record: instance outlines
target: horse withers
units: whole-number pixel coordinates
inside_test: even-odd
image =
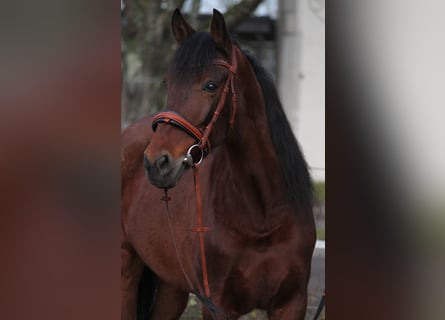
[[[214,9],[209,33],[195,32],[176,9],[172,17],[172,30],[177,42],[177,49],[165,77],[167,93],[166,110],[141,120],[126,129],[122,136],[122,272],[122,319],[179,319],[186,306],[191,291],[203,301],[203,319],[235,319],[255,308],[267,310],[269,319],[304,319],[307,302],[307,287],[315,238],[315,230],[312,212],[312,186],[306,163],[280,103],[272,80],[254,58],[233,42],[227,31],[223,16]]]

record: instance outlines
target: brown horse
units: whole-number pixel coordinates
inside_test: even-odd
[[[197,294],[204,303],[203,319],[235,319],[255,308],[267,310],[269,319],[304,319],[307,302],[307,287],[315,238],[315,231],[312,213],[312,189],[308,169],[280,103],[273,82],[256,60],[231,40],[222,15],[214,9],[210,33],[195,32],[176,9],[172,19],[172,28],[178,45],[174,58],[165,78],[167,93],[166,112],[136,122],[123,132],[122,163],[122,319],[178,319],[185,309],[190,292]],[[201,226],[196,213],[197,207],[202,208],[202,225],[208,232],[192,232],[191,228]],[[199,169],[200,174],[196,178],[200,184],[200,205],[195,198],[194,172]],[[170,201],[160,201],[166,189]],[[208,289],[203,281],[204,273],[208,278]],[[204,248],[200,248],[200,233],[203,237]]]

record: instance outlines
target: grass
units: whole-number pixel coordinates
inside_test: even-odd
[[[325,240],[325,228],[317,228],[316,232],[317,236],[317,240]]]
[[[187,307],[185,311],[181,316],[180,320],[197,320],[202,319],[201,304],[199,300],[191,293],[188,303]],[[249,313],[239,318],[239,320],[266,320],[268,319],[266,311],[257,310],[255,309]],[[313,306],[310,310],[308,310],[306,315],[306,319],[312,319],[316,309],[317,306]],[[320,314],[319,320],[325,319],[324,311]]]
[[[323,223],[317,223],[317,227],[316,231],[318,240],[325,240],[324,214],[325,194],[325,182],[323,181],[318,181],[313,183],[314,195],[314,203],[315,207],[313,207],[318,209],[314,212],[316,219],[322,219],[321,222]],[[319,210],[323,210],[322,216],[317,216],[322,212],[316,212]]]
[[[314,193],[315,202],[320,204],[321,203],[325,203],[325,184],[324,180],[323,182],[318,181],[320,182],[315,182],[313,183]]]
[[[179,320],[197,320],[202,319],[201,304],[199,300],[192,293],[189,298],[188,304],[186,309]],[[254,310],[251,312],[239,318],[239,320],[267,320],[267,312],[258,310]]]

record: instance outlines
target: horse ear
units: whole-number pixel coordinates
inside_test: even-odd
[[[232,42],[229,34],[227,30],[224,18],[222,14],[217,10],[213,8],[213,15],[211,23],[211,28],[210,33],[212,38],[216,44],[218,48],[222,50],[226,54],[228,58],[231,58],[232,50]]]
[[[176,8],[172,16],[171,23],[172,31],[176,39],[177,43],[178,44],[179,44],[190,36],[195,33],[195,31],[185,20],[181,14],[179,9],[177,8]]]

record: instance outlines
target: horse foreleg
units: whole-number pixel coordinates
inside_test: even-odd
[[[144,265],[132,247],[127,244],[121,245],[121,320],[136,320],[137,306],[138,285],[143,271]]]
[[[269,320],[304,320],[306,312],[307,302],[307,292],[302,293],[295,294],[295,297],[285,304],[275,308],[268,311]]]
[[[189,294],[167,283],[160,280],[157,286],[157,289],[155,303],[152,310],[150,320],[178,320],[185,309],[187,305]]]

